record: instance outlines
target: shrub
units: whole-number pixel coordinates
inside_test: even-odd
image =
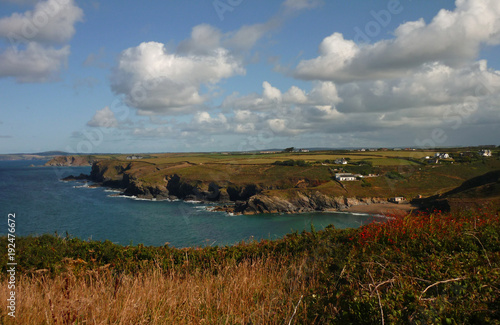
[[[386,172],[385,177],[394,180],[404,180],[405,178],[404,176],[399,173],[394,171],[391,171],[387,173]]]

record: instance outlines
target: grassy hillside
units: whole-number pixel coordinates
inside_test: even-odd
[[[291,234],[280,240],[242,243],[234,246],[179,249],[168,247],[120,246],[107,242],[83,241],[76,239],[50,236],[18,238],[16,243],[17,271],[17,312],[15,320],[8,316],[5,307],[0,310],[1,324],[79,324],[83,323],[158,324],[222,324],[381,324],[500,324],[500,219],[496,208],[479,212],[454,214],[417,214],[390,219],[387,223],[374,223],[358,229],[337,230],[330,227],[323,231]],[[5,255],[1,255],[0,297],[4,302],[9,295]],[[0,240],[5,247],[8,241],[4,236]]]
[[[299,191],[316,191],[333,196],[376,197],[406,196],[409,200],[419,195],[430,196],[445,192],[458,186],[468,179],[500,168],[500,161],[497,157],[483,158],[466,163],[456,163],[428,164],[421,158],[434,153],[429,151],[342,152],[330,152],[259,154],[185,153],[167,154],[153,154],[143,159],[129,160],[126,155],[109,156],[99,163],[106,168],[106,177],[113,179],[120,179],[124,172],[144,184],[154,186],[163,186],[166,178],[175,174],[180,176],[183,181],[198,186],[207,187],[211,181],[222,187],[255,184],[265,193],[287,197],[295,195]],[[338,183],[334,178],[335,172],[348,172],[366,174],[375,174],[380,177],[366,178],[362,181]],[[334,164],[337,158],[349,158],[349,164],[345,165]],[[282,164],[293,161],[296,166],[286,166]]]

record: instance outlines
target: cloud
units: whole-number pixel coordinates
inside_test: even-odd
[[[97,111],[90,121],[88,123],[87,121],[87,126],[94,127],[98,127],[109,128],[116,127],[118,126],[118,122],[113,112],[110,108],[106,106],[102,109]]]
[[[281,101],[281,99],[282,95],[280,90],[272,86],[271,85],[269,82],[265,81],[263,83],[263,98],[268,100],[275,101]]]
[[[312,9],[322,5],[324,1],[318,0],[285,0],[282,5],[286,8],[290,10],[297,10]]]
[[[137,109],[140,115],[166,114],[187,114],[199,109],[211,98],[220,81],[238,75],[244,75],[246,71],[244,66],[245,58],[250,55],[250,51],[262,37],[279,28],[290,15],[286,10],[282,10],[265,22],[251,25],[245,25],[236,30],[224,33],[217,28],[208,24],[201,24],[193,27],[189,38],[180,42],[175,51],[167,51],[164,44],[156,42],[148,42],[142,43],[138,46],[124,50],[121,54],[111,76],[111,88],[117,94],[124,95],[126,104]],[[289,1],[283,3],[282,8],[295,11],[313,8],[320,4],[320,1],[313,0]]]
[[[208,112],[204,111],[195,114],[192,120],[190,125],[183,128],[183,131],[195,131],[200,134],[219,133],[229,130],[228,119],[220,112],[216,117],[212,117]]]
[[[437,63],[428,64],[424,65],[412,75],[396,79],[359,82],[346,84],[339,87],[339,96],[344,100],[337,106],[340,111],[347,112],[351,111],[362,112],[374,111],[383,112],[430,106],[436,106],[458,104],[469,101],[474,98],[479,98],[493,94],[500,93],[500,72],[487,68],[487,62],[483,60],[456,69]]]
[[[227,34],[208,24],[194,26],[190,38],[180,43],[175,51],[167,51],[162,43],[143,43],[137,47],[123,51],[113,75],[113,91],[125,95],[126,102],[139,109],[139,114],[193,114],[191,119],[169,120],[160,126],[139,125],[133,129],[133,135],[173,139],[185,144],[202,143],[219,138],[225,143],[232,141],[254,148],[321,145],[330,147],[355,145],[360,146],[415,145],[430,137],[436,128],[444,130],[451,142],[436,145],[471,144],[471,140],[481,127],[491,132],[490,139],[500,136],[498,105],[500,101],[500,72],[488,67],[487,61],[477,59],[481,47],[500,43],[499,5],[489,0],[458,0],[454,11],[441,10],[429,24],[421,20],[404,23],[396,29],[392,38],[365,45],[345,38],[338,32],[324,38],[318,48],[318,57],[298,63],[294,77],[310,80],[309,86],[280,88],[262,79],[262,91],[244,94],[234,92],[225,97],[219,106],[209,106],[209,100],[219,92],[219,82],[245,72],[245,56],[266,33],[280,26],[286,17],[296,12],[317,6],[319,1],[284,1],[280,13],[268,22],[246,26]]]
[[[346,40],[341,33],[335,33],[323,40],[319,47],[319,56],[313,59],[300,61],[294,72],[295,77],[308,80],[327,80],[344,83],[353,81],[397,78],[407,75],[425,64],[437,62],[453,67],[459,67],[476,58],[482,45],[496,45],[500,43],[500,2],[493,0],[457,0],[455,11],[450,11],[442,9],[428,25],[422,19],[405,23],[401,25],[395,30],[393,39],[379,41],[373,44],[358,44],[351,40]],[[362,36],[357,35],[358,38],[370,40],[366,35]]]
[[[19,82],[43,82],[55,80],[60,70],[67,64],[67,60],[70,53],[69,45],[59,49],[55,49],[51,47],[44,47],[36,43],[28,43],[26,50],[16,50],[9,48],[0,55],[0,77],[13,77]]]
[[[59,72],[66,66],[70,51],[70,47],[64,43],[70,40],[75,32],[74,24],[83,19],[83,11],[75,5],[74,0],[48,0],[38,2],[33,10],[22,13],[15,13],[8,17],[0,18],[0,37],[10,42],[10,47],[0,53],[0,77],[13,77],[18,82],[44,82],[57,80]],[[53,44],[63,44],[60,48],[55,48]]]
[[[0,36],[10,41],[21,42],[23,43],[36,41],[42,43],[63,43],[71,39],[75,32],[74,24],[83,20],[83,11],[71,0],[65,1],[55,0],[40,1],[36,4],[34,10],[21,13],[15,13],[8,17],[0,18]]]
[[[241,96],[236,92],[226,97],[220,107],[226,110],[234,110],[265,111],[278,110],[282,107],[287,106],[300,106],[323,105],[334,105],[341,102],[335,84],[331,82],[316,82],[309,93],[295,86],[290,87],[284,94],[278,88],[274,87],[269,82],[264,81],[262,85],[263,89],[262,94],[252,94]]]
[[[107,64],[103,61],[106,55],[104,49],[105,48],[101,48],[98,53],[90,53],[84,61],[82,66],[88,67],[107,68]]]
[[[279,16],[275,16],[268,21],[264,23],[243,26],[236,31],[232,32],[226,34],[226,38],[224,42],[225,46],[234,50],[239,51],[247,51],[254,47],[257,42],[265,35],[276,29],[281,25],[283,21],[283,17]]]
[[[38,2],[40,0],[0,0],[0,2],[11,3],[17,4],[17,5],[34,4]]]
[[[163,44],[155,42],[148,42],[122,52],[118,61],[118,66],[114,69],[111,81],[112,90],[116,93],[125,95],[126,104],[139,109],[139,114],[169,114],[188,113],[195,105],[201,105],[209,96],[201,93],[201,86],[211,86],[223,79],[236,75],[245,73],[242,63],[227,50],[220,47],[214,49],[204,54],[188,54],[184,55],[168,52]]]
[[[223,36],[222,32],[216,28],[208,24],[201,24],[192,28],[191,37],[186,40],[181,42],[178,47],[178,52],[182,53],[201,54],[206,55],[220,47],[221,47],[221,40]]]

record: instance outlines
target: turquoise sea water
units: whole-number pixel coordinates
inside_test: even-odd
[[[184,202],[150,201],[111,196],[116,194],[104,188],[94,188],[82,187],[83,183],[59,181],[62,177],[90,172],[90,167],[30,167],[31,164],[42,165],[46,161],[0,161],[0,211],[5,222],[0,222],[0,234],[5,235],[7,231],[7,214],[16,213],[16,235],[66,234],[84,239],[107,240],[124,245],[142,243],[146,245],[160,246],[167,242],[176,247],[234,244],[243,240],[253,239],[276,239],[294,231],[311,230],[311,222],[318,231],[331,224],[338,228],[358,227],[371,221],[371,217],[367,215],[340,213],[314,213],[291,215],[279,215],[271,214],[251,216],[231,216],[223,212],[209,212],[206,205]]]

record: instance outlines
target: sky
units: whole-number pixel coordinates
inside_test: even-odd
[[[0,0],[0,153],[23,153],[56,150],[85,153],[249,151],[273,148],[412,147],[428,148],[492,144],[500,145],[500,0],[381,0],[365,1],[281,0],[138,1],[124,0]]]

